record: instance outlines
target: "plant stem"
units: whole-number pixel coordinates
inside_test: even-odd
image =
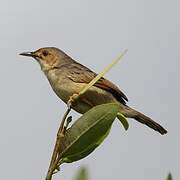
[[[58,163],[60,159],[59,155],[58,157],[58,151],[59,153],[61,139],[64,137],[64,127],[65,121],[67,117],[71,110],[71,106],[70,108],[69,106],[65,113],[62,119],[60,126],[58,130],[56,141],[53,152],[51,160],[47,174],[46,179],[47,180],[51,180],[52,178],[52,176],[54,172],[58,165]]]

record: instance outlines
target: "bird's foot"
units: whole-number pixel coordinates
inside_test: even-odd
[[[72,94],[74,95],[70,96],[69,101],[68,99],[67,105],[69,109],[73,106],[76,100],[79,96],[79,94]]]

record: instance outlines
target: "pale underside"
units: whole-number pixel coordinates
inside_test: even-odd
[[[108,103],[115,102],[119,103],[114,97],[112,94],[106,91],[94,86],[92,86],[85,94],[81,95],[77,101],[77,102],[74,103],[73,108],[76,111],[82,114],[84,113],[93,107],[97,105]],[[69,86],[69,84],[63,84],[63,86],[59,85],[56,89],[55,91],[59,98],[66,103],[73,94],[78,94],[83,88],[86,84],[84,83],[77,83],[71,82],[73,86]]]
[[[68,73],[64,74],[63,71],[55,70],[53,70],[49,72],[47,77],[53,89],[59,98],[66,103],[67,103],[70,97],[74,94],[78,94],[84,87],[88,83],[84,83],[74,82],[72,78],[73,76],[68,75]],[[87,92],[81,96],[80,97],[74,105],[73,108],[76,111],[82,114],[84,113],[93,107],[97,105],[114,102],[117,102],[122,108],[124,107],[113,95],[113,94],[101,88],[94,86],[91,87],[91,88],[87,90]],[[80,79],[77,80],[80,81]]]

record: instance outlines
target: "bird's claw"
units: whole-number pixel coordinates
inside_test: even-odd
[[[70,109],[75,102],[76,99],[78,98],[79,94],[74,94],[71,96],[70,97],[67,103],[68,108]]]

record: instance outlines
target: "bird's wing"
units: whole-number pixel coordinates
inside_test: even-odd
[[[98,75],[86,67],[76,62],[77,63],[72,63],[68,66],[71,71],[69,71],[69,73],[68,77],[73,81],[79,83],[88,83]],[[128,101],[128,98],[126,96],[118,87],[108,80],[104,78],[102,78],[93,85],[97,87],[98,87],[107,91],[111,93],[117,100],[123,104],[126,104],[126,101]]]

